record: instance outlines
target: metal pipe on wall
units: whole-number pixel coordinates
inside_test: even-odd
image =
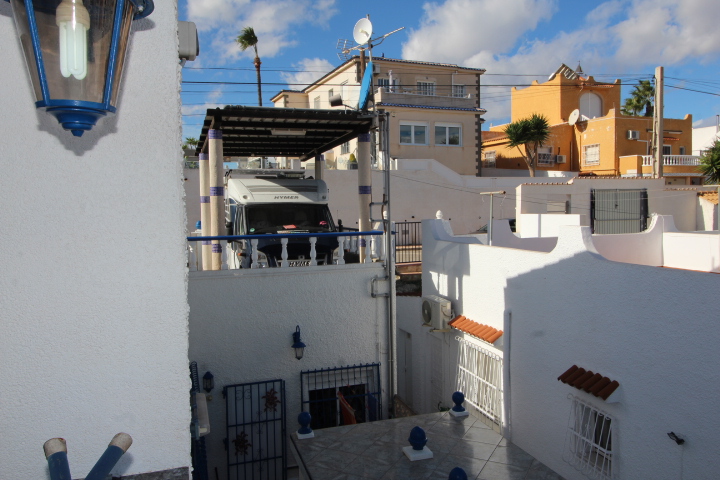
[[[210,206],[210,236],[217,236],[221,235],[221,228],[224,228],[224,214],[223,157],[222,130],[218,129],[211,129],[208,131],[209,157],[209,184]],[[211,270],[220,270],[222,262],[222,246],[218,240],[212,240],[212,257]]]
[[[358,135],[358,144],[357,148],[358,156],[357,160],[358,164],[358,188],[360,208],[359,231],[367,231],[371,230],[370,211],[370,205],[372,201],[372,182],[370,142],[370,133],[366,133]],[[360,243],[360,262],[364,261],[366,249],[365,240],[361,238]]]
[[[209,177],[209,157],[207,153],[199,153],[199,183],[201,219],[201,232],[202,236],[210,236],[210,228],[211,224],[210,217]],[[212,248],[211,246],[212,242],[208,240],[203,240],[201,246],[202,270],[210,270],[212,265],[211,258]]]

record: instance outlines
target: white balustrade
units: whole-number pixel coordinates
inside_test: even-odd
[[[364,236],[365,244],[365,256],[364,263],[368,264],[372,262],[372,248],[371,250],[372,243],[372,237],[370,236]]]
[[[251,254],[251,269],[254,268],[260,268],[260,265],[258,261],[258,252],[257,247],[258,243],[258,239],[250,239],[252,253]]]
[[[287,249],[288,241],[288,237],[287,239],[286,237],[281,239],[282,248],[281,259],[281,268],[289,268],[288,254]]]
[[[337,264],[339,265],[343,265],[345,264],[344,255],[344,248],[345,238],[347,237],[339,236],[338,239],[338,257]]]
[[[197,262],[197,257],[195,253],[191,242],[188,245],[188,263],[189,271],[197,271],[198,267]]]
[[[692,155],[663,155],[663,166],[700,166],[700,157]],[[647,155],[642,156],[643,160],[643,166],[652,166],[653,162],[653,156]]]
[[[316,247],[317,237],[310,237],[310,240],[309,238],[311,248],[310,249],[310,266],[315,266],[317,265],[316,254]]]

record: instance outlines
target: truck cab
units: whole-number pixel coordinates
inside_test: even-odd
[[[328,206],[328,189],[326,183],[321,180],[298,178],[274,178],[269,176],[249,177],[231,169],[226,176],[226,221],[231,235],[253,235],[288,234],[287,254],[290,266],[305,266],[310,264],[310,242],[308,238],[293,238],[292,234],[301,233],[328,233],[337,231]],[[280,265],[282,250],[281,238],[260,238],[257,246],[259,262],[262,266],[273,267]],[[317,265],[331,264],[334,252],[338,247],[337,237],[318,237],[315,247]],[[241,268],[249,268],[251,260],[252,248],[250,240],[233,241],[230,247]]]

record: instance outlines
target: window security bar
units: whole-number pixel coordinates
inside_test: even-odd
[[[572,401],[563,459],[591,479],[613,480],[612,455],[612,419],[609,415],[577,397],[568,395]]]
[[[502,428],[503,391],[502,386],[503,364],[502,356],[487,349],[481,347],[461,337],[455,337],[459,343],[457,389],[464,393],[466,402],[472,405],[493,422]]]

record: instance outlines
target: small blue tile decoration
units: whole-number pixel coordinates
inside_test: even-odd
[[[451,471],[449,475],[448,480],[468,480],[468,477],[466,473],[463,469],[459,467],[454,467]]]

